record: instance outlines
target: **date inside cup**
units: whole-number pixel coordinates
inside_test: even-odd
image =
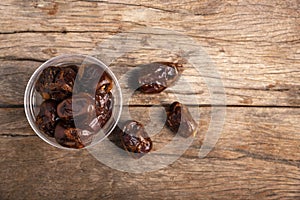
[[[115,127],[118,122],[122,108],[122,96],[119,84],[113,73],[103,63],[96,59],[88,56],[76,55],[65,55],[51,59],[39,67],[32,76],[26,88],[24,102],[26,116],[31,126],[40,138],[52,145],[60,148],[79,149],[95,144],[108,136]]]

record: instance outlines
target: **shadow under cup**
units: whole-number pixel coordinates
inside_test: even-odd
[[[40,106],[44,100],[40,94],[35,87],[38,80],[44,69],[53,66],[62,67],[70,65],[74,65],[78,66],[79,73],[81,68],[88,66],[96,66],[109,75],[112,80],[113,86],[110,92],[112,93],[113,101],[112,113],[110,118],[105,124],[98,132],[93,134],[92,140],[90,144],[84,147],[85,148],[90,147],[100,142],[106,138],[113,130],[117,124],[119,120],[122,110],[122,95],[120,86],[117,79],[111,70],[103,63],[97,59],[89,56],[81,55],[73,54],[75,55],[63,55],[56,57],[52,58],[44,63],[39,67],[35,71],[31,77],[27,85],[25,92],[24,99],[24,103],[25,113],[28,121],[30,125],[37,135],[43,140],[49,144],[56,147],[63,149],[74,149],[72,148],[64,147],[57,142],[55,138],[49,136],[40,130],[36,123],[36,117],[40,111]],[[73,100],[73,95],[76,96],[76,89],[73,88],[72,99]],[[77,75],[76,80],[75,78],[74,88],[78,85]],[[91,96],[95,95],[96,91],[92,91]],[[78,122],[74,119],[75,127]],[[100,73],[98,81],[102,75]]]

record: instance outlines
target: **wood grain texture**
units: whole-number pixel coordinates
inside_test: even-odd
[[[85,150],[75,151],[68,151],[60,150],[50,146],[34,135],[30,129],[24,128],[11,129],[10,133],[19,133],[15,135],[8,135],[1,131],[0,138],[0,149],[1,155],[6,155],[1,158],[0,173],[2,180],[0,187],[2,199],[18,199],[22,193],[22,198],[28,199],[37,198],[49,199],[58,198],[64,195],[68,198],[89,199],[101,198],[106,199],[118,199],[143,198],[150,199],[154,196],[160,199],[179,199],[186,198],[205,199],[209,198],[226,199],[253,199],[257,198],[270,199],[297,199],[300,195],[300,154],[299,147],[300,143],[299,124],[297,117],[300,113],[300,109],[266,108],[228,108],[226,123],[217,144],[211,153],[204,159],[198,159],[198,152],[210,120],[210,108],[201,108],[201,117],[199,133],[190,147],[182,157],[166,168],[153,172],[137,174],[126,173],[111,169],[99,162]],[[11,115],[24,112],[19,108],[12,109],[1,109],[1,113],[7,113],[1,117],[1,129],[23,121],[25,117],[20,114],[10,122],[2,120]],[[134,108],[130,108],[133,117],[149,125],[150,115],[140,114],[149,112],[149,108]],[[154,143],[154,150],[158,150],[161,145],[167,142],[172,136],[167,129],[163,129],[163,133],[153,137]]]
[[[2,0],[0,4],[0,189],[0,199],[164,199],[300,199],[300,120],[300,0],[281,1],[257,0],[252,1],[242,0],[161,1],[135,0],[78,0],[74,1],[50,0]],[[157,171],[139,174],[127,173],[112,169],[99,162],[87,150],[73,151],[60,150],[50,146],[37,137],[26,120],[23,108],[23,98],[26,85],[33,71],[45,61],[55,56],[68,53],[77,53],[91,55],[110,63],[110,67],[120,81],[124,94],[131,94],[133,90],[128,83],[137,65],[155,61],[186,61],[183,56],[193,59],[200,55],[188,50],[200,46],[211,60],[224,85],[226,100],[216,103],[222,107],[227,106],[225,123],[218,141],[213,150],[203,159],[198,158],[199,149],[203,144],[211,120],[212,104],[209,88],[205,80],[214,81],[219,76],[209,73],[208,68],[203,68],[200,75],[191,63],[186,62],[180,78],[176,84],[158,95],[144,95],[135,93],[127,99],[131,116],[145,124],[154,142],[154,152],[160,149],[172,139],[173,135],[165,126],[159,134],[154,131],[163,124],[160,105],[179,100],[189,105],[189,109],[200,114],[198,134],[190,147],[177,161],[165,168]],[[114,45],[103,46],[104,42],[121,32],[143,40],[139,43],[132,41],[131,45],[135,50],[116,58],[112,55],[104,56],[100,52],[119,51]],[[157,43],[165,44],[165,38],[171,38],[175,44],[181,44],[183,48],[179,51],[151,47],[153,37]],[[175,31],[172,33],[156,34],[149,32],[149,28],[159,28]],[[179,40],[180,34],[193,39],[194,43]],[[122,116],[122,121],[128,119],[128,116]],[[133,34],[134,29],[140,30]]]
[[[75,1],[67,4],[62,1],[32,1],[28,3],[5,0],[0,7],[1,12],[0,47],[0,59],[13,61],[9,63],[1,63],[3,86],[2,91],[9,90],[1,100],[0,104],[22,104],[23,90],[30,75],[39,63],[20,62],[25,60],[38,61],[44,61],[54,56],[67,53],[95,54],[97,47],[113,35],[122,32],[129,32],[134,28],[153,27],[170,29],[192,38],[207,52],[219,73],[225,87],[228,105],[287,106],[299,106],[300,74],[299,70],[300,60],[299,54],[300,24],[298,1],[288,1],[288,3],[262,1],[249,3],[245,2],[215,0],[215,1],[202,1],[163,3],[151,3],[144,1],[139,3],[134,1],[123,2],[113,1]],[[174,60],[170,52],[161,52],[154,49],[145,51],[132,52],[118,59],[114,72],[121,75],[130,69],[125,65],[134,66],[156,60]],[[210,104],[208,91],[202,77],[198,74],[194,76],[193,69],[187,66],[185,77],[196,90],[180,96],[186,96],[188,100],[190,94],[200,94],[199,103],[204,104]],[[28,72],[20,78],[21,91],[6,87],[14,84],[15,79],[4,71],[17,71],[13,68],[16,63],[22,66],[26,65]],[[171,98],[167,92],[158,98],[163,99]],[[143,104],[144,100],[136,100],[135,104]],[[142,33],[146,38],[152,34]],[[158,104],[154,100],[148,104]]]
[[[299,162],[299,145],[300,140],[299,129],[299,109],[285,108],[260,108],[242,107],[238,108],[232,107],[228,107],[226,111],[226,119],[218,144],[221,149],[230,151],[230,148],[236,148],[243,152],[247,152],[255,154],[266,155],[279,159],[293,160]],[[145,125],[149,133],[157,143],[155,149],[159,149],[173,137],[170,131],[165,126],[159,135],[156,130],[160,131],[160,127],[163,127],[165,119],[164,114],[164,109],[157,107],[129,107],[129,112],[131,116],[126,115],[123,113],[120,120],[122,122],[132,118],[141,122]],[[0,108],[1,118],[0,125],[1,137],[17,137],[36,136],[27,123],[25,117],[23,108]],[[211,122],[211,107],[194,107],[188,106],[191,113],[199,112],[199,115],[193,115],[195,119],[199,118],[199,127],[196,141],[198,145],[194,149],[200,148],[209,126]],[[197,150],[192,155],[197,157]],[[17,123],[21,126],[16,126]]]
[[[216,101],[221,105],[236,105],[259,106],[285,106],[300,107],[300,72],[295,64],[295,67],[287,68],[283,66],[282,69],[278,67],[268,69],[258,68],[254,69],[245,67],[245,69],[230,67],[219,68],[220,78],[215,80],[221,80],[224,85],[226,101]],[[135,62],[137,56],[142,54],[136,54],[132,59],[128,58],[124,59],[120,58],[117,63],[112,63],[110,67],[120,81],[122,88],[124,94],[130,94],[130,105],[158,105],[162,103],[169,103],[177,99],[189,104],[200,105],[210,105],[212,102],[211,89],[206,84],[206,79],[213,82],[214,78],[208,77],[204,77],[194,68],[187,65],[180,78],[175,84],[164,92],[156,95],[146,95],[135,93],[130,84],[130,79],[135,70],[134,67],[143,63],[148,63],[155,60],[141,57],[139,61]],[[25,88],[30,77],[34,71],[42,62],[33,61],[2,61],[0,64],[0,93],[2,97],[0,100],[0,105],[23,105],[23,99]],[[128,100],[128,95],[124,96]],[[173,60],[171,59],[162,59],[165,60]],[[213,88],[217,91],[220,89]],[[276,70],[280,71],[277,74]]]

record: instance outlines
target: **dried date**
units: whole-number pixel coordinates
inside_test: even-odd
[[[60,103],[58,104],[57,109],[58,116],[62,119],[66,121],[69,120],[73,120],[73,118],[82,115],[86,115],[90,116],[95,115],[95,111],[94,102],[93,98],[88,94],[86,93],[80,93],[76,95],[75,95],[64,100]]]
[[[51,66],[45,69],[44,69],[40,76],[36,84],[36,89],[41,95],[44,99],[53,99],[59,101],[71,95],[76,77],[77,72],[76,67],[77,66],[59,67]]]
[[[129,152],[131,152],[131,154],[134,158],[138,158],[149,152],[152,148],[152,142],[150,138],[145,130],[143,125],[140,123],[136,121],[131,120],[126,123],[122,131],[121,137],[121,141],[123,145],[124,148]]]
[[[92,142],[93,137],[93,133],[90,132],[86,130],[78,129],[80,128],[75,128],[74,125],[67,123],[61,122],[59,123],[58,123],[55,129],[55,135],[54,135],[57,142],[61,145],[65,147],[72,148],[78,148],[76,149],[82,148],[88,145]]]
[[[68,66],[70,67],[66,67],[62,68],[56,76],[55,81],[56,86],[67,93],[71,94],[73,89],[74,84],[77,73],[76,66]]]
[[[53,89],[55,89],[55,83],[54,85],[55,78],[60,69],[59,67],[51,66],[43,70],[43,71],[39,77],[35,86],[36,90],[41,94],[42,98],[46,99],[50,99],[51,98],[51,94],[50,94]]]
[[[109,92],[112,88],[113,84],[112,82],[112,78],[101,68],[97,65],[87,65],[85,66],[80,66],[82,67],[79,71],[78,75],[80,75],[78,79],[80,84],[79,89],[79,91],[87,92],[91,94],[95,92],[96,91],[99,93],[105,93]]]
[[[169,128],[175,133],[177,133],[181,136],[186,138],[196,133],[197,127],[197,123],[195,122],[186,106],[178,102],[173,102],[170,106],[167,112],[167,121],[166,123]]]
[[[98,121],[96,109],[95,105],[95,101],[89,94],[85,93],[80,93],[71,97],[66,99],[59,104],[58,103],[57,110],[58,116],[63,120],[65,121],[74,122],[77,128],[84,129],[86,129],[90,131],[97,132],[101,127],[99,122]]]
[[[110,92],[113,86],[112,78],[106,73],[108,72],[103,72],[99,81],[97,84],[96,91],[97,94],[103,93],[107,93]]]
[[[139,86],[139,90],[144,93],[158,93],[164,90],[168,87],[170,86],[177,80],[178,76],[178,72],[177,68],[178,64],[174,63],[164,62],[155,62],[143,66],[140,70],[138,81]]]
[[[58,116],[56,110],[57,105],[56,101],[52,100],[45,100],[40,106],[40,110],[36,118],[36,123],[39,129],[49,136],[52,137],[54,136],[54,132]]]
[[[100,93],[96,94],[95,99],[95,103],[96,113],[100,127],[103,127],[107,122],[110,118],[112,114],[113,106],[114,102],[113,98],[112,93],[108,92],[110,93]]]

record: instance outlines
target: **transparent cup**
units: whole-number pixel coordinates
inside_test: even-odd
[[[114,103],[112,109],[112,113],[110,118],[100,130],[93,134],[92,142],[88,145],[82,148],[90,147],[100,142],[106,138],[113,130],[117,124],[121,115],[122,109],[122,94],[120,86],[117,79],[112,71],[103,63],[97,59],[90,56],[81,55],[77,54],[67,54],[52,58],[44,63],[39,67],[35,71],[31,77],[27,85],[25,92],[24,99],[24,103],[25,113],[28,121],[30,125],[36,134],[43,140],[49,144],[56,147],[63,149],[75,149],[73,148],[65,147],[58,143],[54,137],[49,136],[39,129],[36,123],[36,117],[40,110],[40,105],[44,100],[39,92],[35,88],[37,82],[44,69],[45,69],[51,66],[56,66],[61,67],[71,65],[76,65],[79,69],[84,66],[95,65],[100,68],[110,76],[112,80],[113,86],[110,92],[112,93]],[[76,86],[77,77],[74,84]]]

